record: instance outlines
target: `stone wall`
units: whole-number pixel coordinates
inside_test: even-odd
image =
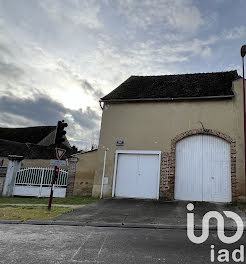
[[[76,169],[78,158],[76,157],[74,157],[69,159],[68,178],[67,183],[66,196],[73,196],[74,189],[75,177],[76,173]]]
[[[97,150],[93,150],[86,153],[80,154],[78,154],[78,161],[76,169],[76,174],[75,179],[74,190],[73,195],[78,196],[91,195],[93,186],[95,171],[97,163]]]

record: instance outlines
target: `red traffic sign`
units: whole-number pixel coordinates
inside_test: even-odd
[[[56,149],[56,156],[59,161],[61,158],[62,158],[66,151],[65,149],[57,148]]]

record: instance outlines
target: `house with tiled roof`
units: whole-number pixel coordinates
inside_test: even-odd
[[[56,131],[56,126],[37,126],[36,127],[32,127],[10,128],[0,128],[0,139],[1,139],[22,143],[29,143],[44,146],[49,146],[53,144]],[[66,137],[65,138],[65,142],[63,143],[66,147],[71,148],[70,144]]]
[[[56,126],[39,126],[35,127],[11,128],[0,128],[0,158],[6,158],[10,155],[17,155],[24,156],[25,159],[46,159],[48,160],[56,157],[55,156],[54,139],[56,131]],[[62,147],[67,150],[66,157],[74,153],[75,153],[66,137]]]
[[[203,73],[155,76],[132,76],[111,92],[99,100],[103,111],[98,152],[98,157],[93,189],[93,196],[138,198],[219,202],[228,202],[235,201],[245,194],[244,163],[243,94],[242,79],[235,70],[225,72]]]

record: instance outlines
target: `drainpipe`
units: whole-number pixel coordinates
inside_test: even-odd
[[[107,151],[110,149],[106,148],[104,152],[104,160],[103,173],[102,177],[101,190],[100,199],[102,199],[103,195],[103,189],[104,183],[105,171],[106,163]]]
[[[243,99],[244,115],[244,157],[245,173],[245,197],[246,195],[246,115],[245,98],[245,75],[244,62],[244,58],[246,54],[246,45],[243,45],[241,48],[242,64],[243,78],[242,83],[243,81]]]

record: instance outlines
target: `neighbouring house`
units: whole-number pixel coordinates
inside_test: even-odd
[[[44,196],[49,195],[49,188],[46,186],[42,186],[42,181],[47,182],[52,174],[54,166],[50,165],[50,159],[56,159],[56,155],[55,148],[53,144],[56,130],[56,127],[39,127],[17,128],[0,128],[0,159],[1,163],[0,172],[0,194],[2,193],[7,171],[7,166],[13,164],[11,155],[18,156],[22,156],[23,158],[20,163],[20,168],[14,177],[18,178],[11,193],[12,195],[33,196],[39,195]],[[67,190],[67,195],[72,195],[73,187],[70,183],[65,190],[65,186],[66,178],[69,184],[74,177],[76,170],[73,169],[75,163],[71,157],[77,150],[71,147],[67,139],[66,138],[64,144],[62,144],[62,148],[66,150],[66,152],[62,159],[67,159],[66,166],[61,167],[60,178],[62,179],[59,184],[63,184],[62,193],[57,186],[54,195],[64,197]],[[34,180],[33,176],[37,177]]]
[[[91,195],[94,181],[94,177],[97,164],[97,153],[98,153],[97,149],[92,149],[92,150],[79,153],[73,155],[71,156],[75,156],[79,159],[78,160],[76,167],[76,172],[74,182],[73,195],[76,196],[82,196]]]
[[[93,196],[99,197],[102,189],[103,197],[121,197],[178,200],[225,202],[236,201],[240,196],[245,195],[244,159],[243,100],[242,79],[235,70],[226,72],[204,73],[157,76],[132,76],[110,93],[99,100],[103,109],[98,156],[93,189]]]
[[[3,161],[3,166],[8,166],[8,155],[15,155],[24,156],[23,167],[31,167],[29,166],[38,167],[50,167],[50,159],[55,159],[55,150],[53,145],[56,130],[56,126],[39,126],[37,127],[11,128],[0,128],[0,160]],[[64,158],[68,158],[72,154],[76,152],[70,145],[70,144],[66,137],[63,146],[67,151],[67,152]]]
[[[49,146],[53,144],[56,131],[56,126],[37,126],[35,127],[11,128],[0,128],[0,139],[3,139],[16,142],[23,143],[29,143],[44,146]],[[63,143],[67,148],[71,148],[71,146],[65,135],[65,142]]]
[[[11,155],[23,156],[25,158],[22,162],[22,167],[53,167],[51,166],[50,165],[50,159],[55,159],[56,155],[55,150],[55,148],[51,146],[44,146],[33,144],[27,143],[23,143],[11,141],[0,139],[0,160],[4,160],[3,165],[6,166],[8,165],[8,156]],[[67,150],[63,158],[65,159],[70,157],[75,152],[71,149],[66,147],[63,147]]]

